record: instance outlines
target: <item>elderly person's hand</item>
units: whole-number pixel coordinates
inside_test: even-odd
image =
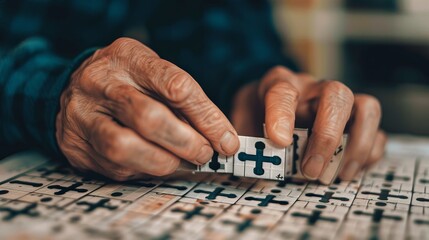
[[[181,158],[195,164],[202,164],[210,160],[214,150],[226,155],[233,155],[238,149],[239,143],[236,131],[226,117],[210,100],[192,77],[174,64],[162,59],[153,51],[139,42],[128,38],[121,38],[104,48],[97,51],[80,66],[73,74],[69,85],[62,94],[60,111],[57,117],[56,125],[57,141],[61,150],[72,165],[81,170],[91,170],[117,180],[126,180],[140,177],[144,174],[160,176],[170,174],[178,168]]]
[[[232,114],[232,121],[238,132],[245,135],[260,135],[262,122],[266,122],[266,131],[269,138],[279,145],[286,146],[292,144],[294,127],[302,127],[311,128],[312,131],[302,163],[301,170],[306,178],[314,180],[319,178],[326,168],[341,140],[344,130],[347,129],[349,134],[348,144],[343,159],[343,168],[340,173],[340,177],[345,180],[350,180],[361,170],[371,165],[382,157],[386,141],[386,135],[378,129],[381,116],[381,108],[378,100],[372,96],[361,94],[355,94],[342,83],[335,81],[316,81],[310,76],[302,74],[296,74],[283,67],[275,67],[266,74],[261,81],[250,84],[242,88],[235,98]]]

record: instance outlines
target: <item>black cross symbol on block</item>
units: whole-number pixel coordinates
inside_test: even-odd
[[[224,164],[222,164],[220,163],[218,157],[219,159],[219,153],[215,151],[212,157],[210,162],[209,163],[209,168],[216,172],[220,169],[224,168]]]
[[[389,198],[407,199],[409,197],[402,195],[396,195],[390,194],[390,190],[388,189],[381,189],[380,193],[367,191],[362,191],[361,194],[368,195],[373,195],[380,196],[376,199],[381,200],[389,200]]]
[[[318,197],[322,198],[318,201],[324,203],[329,203],[331,199],[335,200],[344,201],[346,202],[349,201],[349,198],[343,197],[336,197],[332,196],[335,194],[334,192],[326,191],[323,195],[319,194],[311,193],[306,193],[305,196],[310,197]]]
[[[293,157],[292,170],[292,174],[296,174],[298,171],[297,161],[298,161],[300,157],[298,153],[298,148],[301,146],[298,146],[298,144],[299,136],[297,134],[293,134]]]
[[[221,193],[226,189],[222,187],[216,187],[212,192],[204,190],[198,189],[193,191],[196,193],[204,193],[208,194],[205,198],[209,200],[213,200],[217,198],[219,196],[221,196],[229,198],[236,198],[237,196],[237,195],[230,193]]]
[[[288,205],[289,203],[288,201],[282,200],[275,200],[273,199],[277,196],[269,194],[264,198],[249,197],[245,197],[244,199],[250,201],[260,201],[260,204],[259,202],[258,206],[265,207],[269,205],[271,203],[283,205]]]
[[[86,201],[81,201],[76,203],[76,205],[85,205],[89,207],[83,212],[89,213],[99,208],[102,208],[110,210],[115,210],[119,207],[110,205],[107,203],[111,200],[109,199],[100,199],[100,200],[94,203]]]
[[[207,213],[202,213],[202,210],[205,208],[201,206],[198,206],[193,209],[189,211],[186,211],[181,208],[178,208],[172,209],[172,212],[177,212],[184,213],[183,219],[186,220],[192,219],[193,217],[199,215],[197,216],[202,216],[208,219],[210,219],[215,216],[214,215],[214,214]]]
[[[58,189],[60,190],[54,193],[56,195],[62,195],[70,191],[72,191],[80,193],[84,193],[88,191],[87,189],[79,188],[77,188],[83,185],[83,183],[77,182],[71,185],[66,187],[58,185],[54,185],[48,186],[48,189]]]
[[[373,213],[369,213],[359,210],[354,211],[353,213],[356,215],[362,215],[371,216],[372,218],[372,222],[375,223],[380,223],[382,219],[389,219],[397,221],[403,220],[401,216],[385,215],[384,214],[384,209],[380,209],[376,208]]]
[[[13,209],[9,207],[0,207],[0,212],[5,212],[9,214],[3,217],[4,222],[5,221],[10,221],[14,219],[16,217],[21,215],[25,215],[29,217],[36,217],[40,215],[39,212],[35,211],[35,209],[37,206],[37,204],[35,203],[31,203],[33,204],[28,205],[21,209]]]
[[[264,143],[260,141],[259,141],[255,143],[256,153],[256,155],[254,155],[248,154],[244,152],[240,152],[238,155],[238,159],[241,161],[255,161],[255,166],[253,170],[254,174],[259,176],[264,174],[265,170],[263,168],[263,163],[266,162],[271,163],[275,165],[280,165],[281,163],[281,158],[277,156],[271,156],[273,157],[265,156],[263,155],[265,147]]]
[[[311,214],[299,213],[301,212],[295,212],[291,214],[294,217],[302,217],[307,218],[307,225],[313,226],[314,225],[320,220],[320,221],[337,222],[338,220],[338,219],[331,217],[327,217],[321,216],[322,211],[318,210],[313,210]]]
[[[396,176],[394,171],[390,171],[385,174],[374,173],[370,175],[373,177],[380,178],[384,178],[384,181],[389,182],[391,182],[395,180],[409,181],[410,179],[409,177],[405,176]]]

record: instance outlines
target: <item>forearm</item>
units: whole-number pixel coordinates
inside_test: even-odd
[[[6,52],[0,59],[0,141],[1,149],[3,155],[8,153],[26,148],[37,148],[58,156],[60,155],[55,138],[55,120],[59,105],[59,98],[63,88],[67,85],[70,73],[74,67],[74,63],[79,62],[82,57],[78,58],[74,61],[62,58],[54,54],[50,48],[49,44],[45,39],[39,38],[31,38],[22,43],[14,49]]]

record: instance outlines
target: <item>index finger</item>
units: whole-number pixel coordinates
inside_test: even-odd
[[[139,76],[136,76],[140,83],[144,88],[154,92],[173,108],[178,110],[211,144],[215,150],[225,155],[232,155],[238,150],[239,142],[237,134],[231,123],[217,106],[209,99],[196,81],[186,72],[175,65],[163,59],[151,57],[144,62],[144,67],[139,67]]]

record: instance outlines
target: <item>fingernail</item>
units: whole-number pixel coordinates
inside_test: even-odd
[[[213,155],[213,150],[210,146],[206,145],[204,145],[201,149],[196,160],[198,164],[204,164],[208,162],[211,158]]]
[[[220,145],[223,151],[228,154],[233,154],[236,149],[238,149],[239,142],[237,137],[235,137],[235,135],[229,131],[226,131],[221,138],[220,143]]]
[[[324,160],[322,156],[320,155],[313,155],[307,160],[304,166],[303,172],[306,178],[313,180],[317,179],[320,175],[322,170],[323,170],[324,164]]]
[[[291,142],[292,141],[291,136],[289,136],[290,127],[288,123],[282,122],[277,122],[274,127],[274,130],[277,136],[285,145],[289,145]]]
[[[356,161],[351,161],[345,168],[342,175],[344,178],[344,180],[352,180],[356,174],[357,174],[360,169],[360,163]]]

